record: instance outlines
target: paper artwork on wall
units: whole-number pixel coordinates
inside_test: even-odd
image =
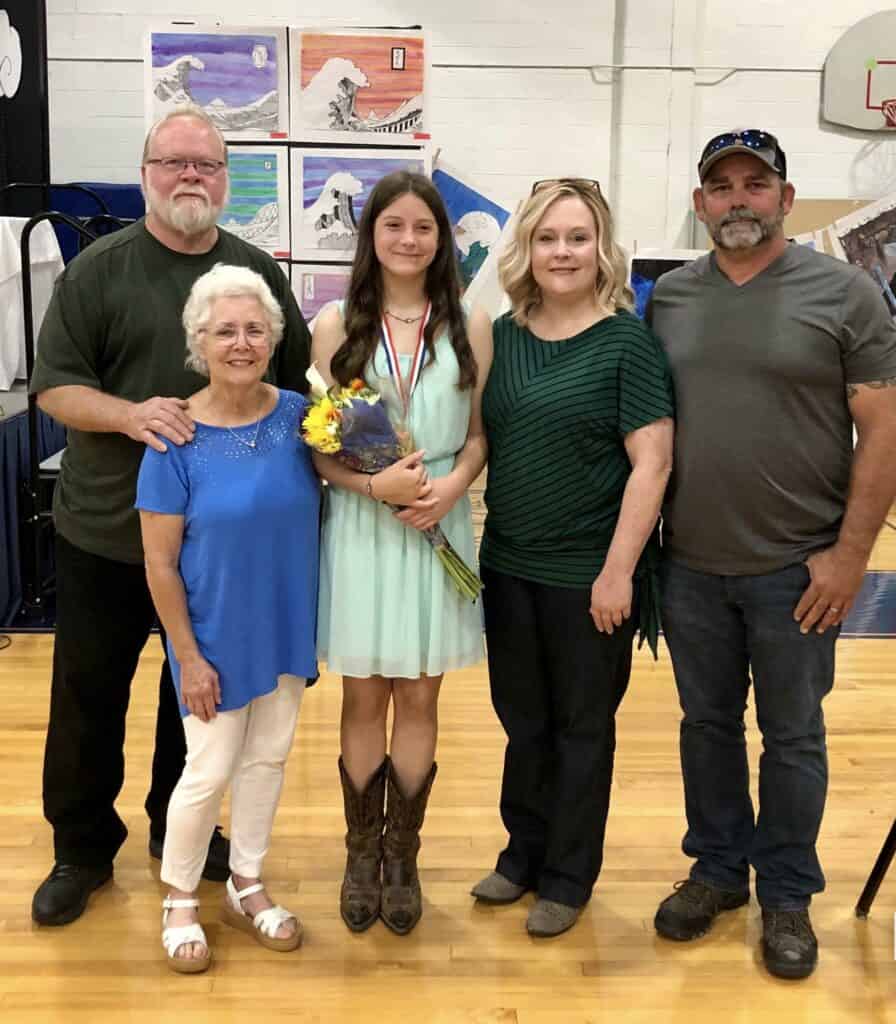
[[[351,260],[355,248],[358,224],[364,206],[375,184],[389,172],[407,170],[423,174],[429,174],[430,158],[427,150],[300,149],[292,152],[292,174],[293,260],[337,262]]]
[[[828,232],[836,255],[865,270],[877,284],[892,314],[896,317],[896,194],[892,194],[834,222]]]
[[[229,153],[230,199],[219,218],[219,225],[239,237],[272,253],[275,257],[288,259],[290,255],[290,240],[288,150],[284,147],[264,146],[230,145]]]
[[[705,250],[675,249],[643,249],[631,258],[630,282],[635,298],[635,313],[643,319],[650,299],[657,282],[662,275],[670,271],[681,267],[706,254]]]
[[[23,61],[20,35],[16,28],[10,24],[9,15],[5,9],[0,9],[0,99],[14,97],[20,85],[22,74]]]
[[[289,124],[286,28],[246,28],[219,30],[199,27],[187,29],[178,26],[176,30],[151,30],[148,37],[148,53],[145,62],[147,119],[150,124],[178,106],[193,102],[203,109],[227,138],[286,138]]]
[[[514,213],[507,220],[497,241],[490,247],[488,255],[465,292],[465,305],[472,309],[475,305],[482,308],[493,321],[510,309],[510,302],[501,285],[499,271],[499,261],[504,249],[512,237],[515,230],[516,214]]]
[[[387,33],[382,30],[355,30],[335,32],[307,32],[290,29],[292,104],[292,139],[304,142],[346,142],[375,145],[412,142],[429,137],[425,97],[425,55],[423,32],[406,30]]]
[[[326,305],[344,298],[347,291],[351,270],[351,266],[328,265],[294,264],[292,270],[292,285],[295,296],[305,319],[310,325]]]
[[[503,229],[510,216],[510,211],[489,199],[477,188],[465,181],[458,172],[441,161],[439,165],[433,172],[432,179],[443,199],[451,222],[464,290],[468,288],[500,237]]]

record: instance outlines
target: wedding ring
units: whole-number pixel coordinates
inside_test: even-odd
[[[839,607],[829,606],[828,611],[836,614],[840,612],[841,610]]]

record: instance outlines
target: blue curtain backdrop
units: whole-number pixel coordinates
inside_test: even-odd
[[[11,626],[21,606],[22,598],[20,550],[19,496],[20,484],[28,477],[28,415],[24,412],[0,423],[0,524],[0,626]],[[58,451],[65,445],[65,432],[63,427],[43,413],[39,413],[39,456],[41,460]]]

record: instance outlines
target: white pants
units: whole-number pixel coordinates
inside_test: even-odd
[[[256,699],[238,710],[220,712],[207,724],[192,714],[183,719],[187,751],[184,771],[170,799],[161,869],[161,880],[180,891],[191,892],[197,888],[226,787],[231,783],[231,872],[250,878],[260,877],[270,838],[283,780],[285,760],[290,750],[306,681],[297,675],[279,675],[277,690]]]

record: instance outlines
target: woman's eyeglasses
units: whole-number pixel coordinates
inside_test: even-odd
[[[572,187],[581,191],[587,190],[594,191],[603,199],[599,181],[591,179],[572,177],[564,177],[562,178],[555,178],[538,180],[533,184],[530,196],[534,195],[544,188],[556,185],[563,185]]]

